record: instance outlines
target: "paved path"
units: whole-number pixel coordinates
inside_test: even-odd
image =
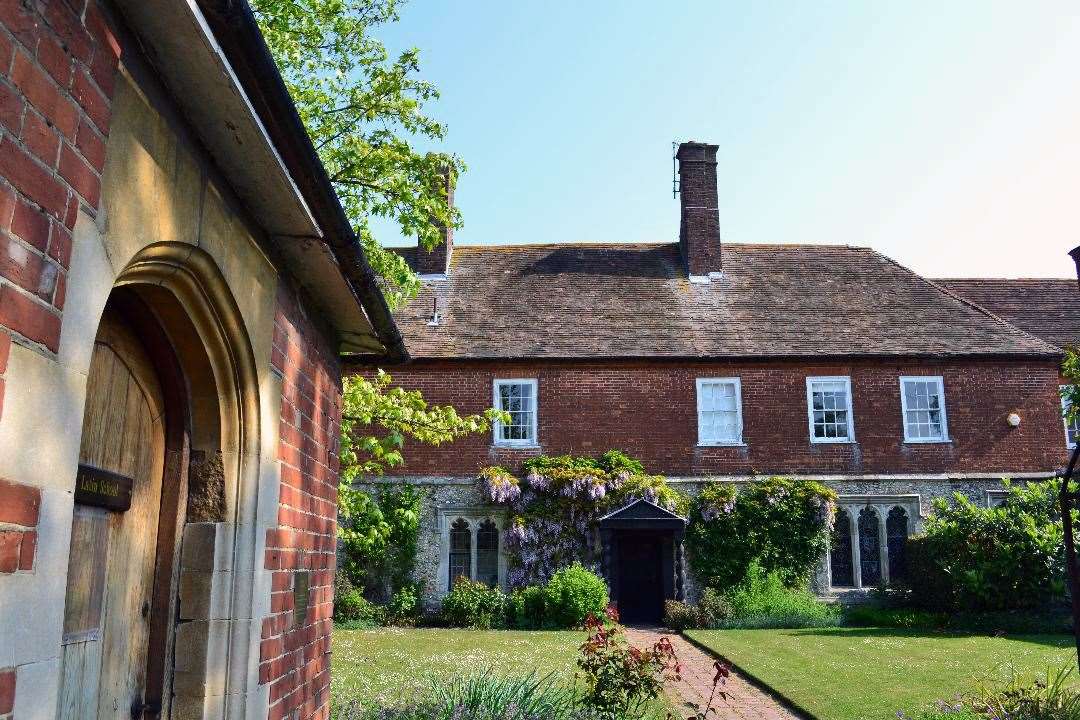
[[[626,634],[631,643],[639,647],[651,646],[663,636],[668,636],[681,663],[681,681],[668,683],[665,689],[676,707],[680,720],[695,712],[685,704],[694,703],[704,709],[712,690],[715,671],[713,663],[715,658],[699,649],[677,634],[658,628],[628,628]],[[762,691],[733,669],[725,685],[721,689],[727,693],[727,699],[715,698],[713,705],[717,712],[709,715],[710,720],[802,720],[800,716],[787,709],[770,695]]]

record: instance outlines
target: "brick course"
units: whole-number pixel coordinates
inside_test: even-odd
[[[269,719],[290,718],[325,720],[329,715],[330,644],[332,628],[333,577],[335,568],[338,465],[338,436],[341,412],[340,368],[335,354],[319,329],[308,318],[292,293],[283,287],[279,290],[271,364],[282,380],[282,392],[278,455],[281,474],[278,527],[267,531],[264,567],[272,572],[271,616],[263,619],[259,674],[259,684],[270,684]],[[309,596],[306,620],[301,624],[296,622],[293,591],[297,571],[309,573]]]
[[[9,574],[21,571],[32,571],[36,552],[37,536],[36,528],[38,524],[41,501],[41,492],[38,488],[6,480],[0,478],[0,524],[3,528],[0,532],[0,574]],[[4,367],[4,353],[0,350],[0,375]]]
[[[111,112],[110,100],[121,50],[97,1],[12,0],[0,6],[0,326],[21,336],[21,340],[57,353],[70,257],[71,235],[80,203],[93,215],[100,201],[101,174]]]
[[[893,362],[864,360],[834,363],[808,362],[729,363],[610,361],[537,362],[419,361],[391,370],[395,383],[409,389],[420,389],[429,403],[451,403],[461,412],[478,412],[492,405],[492,381],[496,378],[538,378],[540,450],[515,450],[493,447],[491,434],[472,436],[438,448],[410,444],[404,451],[407,463],[397,474],[467,476],[486,464],[502,464],[515,468],[524,459],[539,452],[591,454],[618,447],[641,459],[650,471],[674,475],[740,475],[762,473],[872,474],[883,473],[975,473],[1042,472],[1064,464],[1066,452],[1058,395],[1059,370],[1053,361],[970,360]],[[741,377],[745,447],[697,447],[696,377]],[[851,375],[856,444],[810,444],[804,379],[809,375]],[[899,375],[943,375],[950,444],[905,444],[902,438]],[[1014,410],[1023,417],[1019,428],[1009,428],[1004,419]]]

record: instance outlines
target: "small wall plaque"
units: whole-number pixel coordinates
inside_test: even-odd
[[[299,628],[305,625],[308,611],[310,588],[310,574],[306,571],[296,571],[293,577],[293,626]]]
[[[77,475],[74,497],[75,503],[122,512],[130,508],[134,479],[122,475],[88,465],[79,465]]]

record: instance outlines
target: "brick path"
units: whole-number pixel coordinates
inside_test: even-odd
[[[639,647],[650,646],[665,635],[669,638],[681,664],[681,681],[668,683],[665,689],[677,709],[680,719],[695,711],[685,704],[691,702],[703,708],[708,701],[715,672],[713,664],[714,658],[696,647],[679,635],[657,628],[628,628],[626,634],[631,643]],[[727,699],[716,698],[713,705],[717,712],[709,715],[709,719],[724,720],[801,720],[801,716],[784,707],[770,695],[762,691],[733,669],[726,683],[722,688],[727,694]]]

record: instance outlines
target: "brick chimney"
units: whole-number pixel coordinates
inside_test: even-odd
[[[1078,282],[1080,285],[1080,246],[1079,246],[1068,252],[1072,258],[1076,267]]]
[[[440,274],[447,274],[453,250],[453,243],[454,227],[440,225],[443,241],[431,250],[427,250],[418,243],[414,271],[421,275]],[[453,170],[448,167],[443,173],[448,205],[453,207],[454,199],[455,178]]]
[[[716,156],[718,146],[696,142],[683,142],[677,150],[681,210],[680,227],[680,249],[689,274],[692,279],[706,279],[710,273],[722,272],[717,185]]]

